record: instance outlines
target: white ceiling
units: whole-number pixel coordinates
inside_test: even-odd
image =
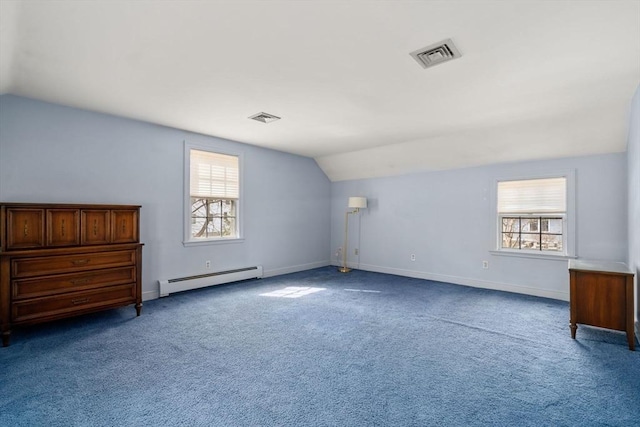
[[[628,122],[628,106],[640,79],[640,1],[514,1],[492,0],[464,1],[133,1],[24,1],[0,0],[0,93],[8,93],[141,120],[313,157],[333,181],[505,162],[625,151]],[[450,37],[462,53],[462,58],[424,70],[408,53]],[[266,125],[246,118],[263,110],[283,119]]]

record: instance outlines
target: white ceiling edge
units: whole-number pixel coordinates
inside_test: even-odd
[[[612,106],[604,117],[601,109],[592,109],[567,117],[559,118],[552,123],[547,120],[532,120],[526,123],[508,124],[504,126],[472,130],[431,138],[315,158],[316,162],[332,182],[394,176],[415,173],[467,168],[507,163],[626,152],[629,112]],[[568,127],[566,122],[574,122]],[[603,145],[602,141],[611,141]]]

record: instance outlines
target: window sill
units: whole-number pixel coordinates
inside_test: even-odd
[[[561,261],[565,261],[571,259],[575,259],[578,257],[574,255],[560,254],[542,253],[530,252],[518,251],[496,250],[490,250],[489,253],[493,255],[500,256],[517,257],[526,258],[541,259]]]
[[[217,239],[185,241],[183,243],[184,247],[197,246],[203,246],[223,244],[227,244],[240,243],[244,242],[244,238],[231,238],[227,239]]]

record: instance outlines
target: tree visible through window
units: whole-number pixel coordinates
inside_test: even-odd
[[[229,155],[194,149],[190,149],[190,174],[190,240],[205,240],[231,238],[238,238],[238,227],[239,177],[239,162],[237,156]]]
[[[234,237],[236,230],[235,200],[207,198],[197,198],[191,197],[192,209],[192,237],[197,238],[209,238]]]
[[[510,181],[502,181],[498,183],[498,215],[499,229],[498,243],[499,249],[543,251],[566,253],[566,177]]]
[[[555,251],[563,252],[563,217],[528,217],[524,216],[514,217],[510,217],[502,216],[502,248],[517,249],[525,249]]]

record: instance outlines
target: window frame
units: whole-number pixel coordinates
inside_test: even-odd
[[[183,191],[183,246],[215,245],[218,244],[239,243],[244,241],[243,226],[244,209],[243,196],[244,168],[243,153],[222,148],[218,146],[198,144],[184,141],[183,160],[184,158],[183,169],[184,174],[183,179],[184,184]],[[191,150],[203,151],[218,154],[233,156],[238,157],[238,179],[239,181],[238,198],[235,204],[236,216],[236,224],[237,232],[235,237],[225,237],[193,238],[191,232],[192,207],[190,181],[190,172]]]
[[[494,255],[557,260],[563,260],[577,258],[576,243],[576,200],[575,169],[560,171],[535,173],[524,175],[515,175],[497,178],[493,181],[491,197],[493,217],[491,231],[491,244],[489,252]],[[533,212],[525,214],[514,214],[506,213],[502,214],[498,212],[498,183],[505,181],[516,181],[542,179],[547,178],[566,178],[566,210],[564,214],[544,212]],[[502,217],[563,217],[563,251],[544,251],[536,249],[520,249],[502,248]]]

